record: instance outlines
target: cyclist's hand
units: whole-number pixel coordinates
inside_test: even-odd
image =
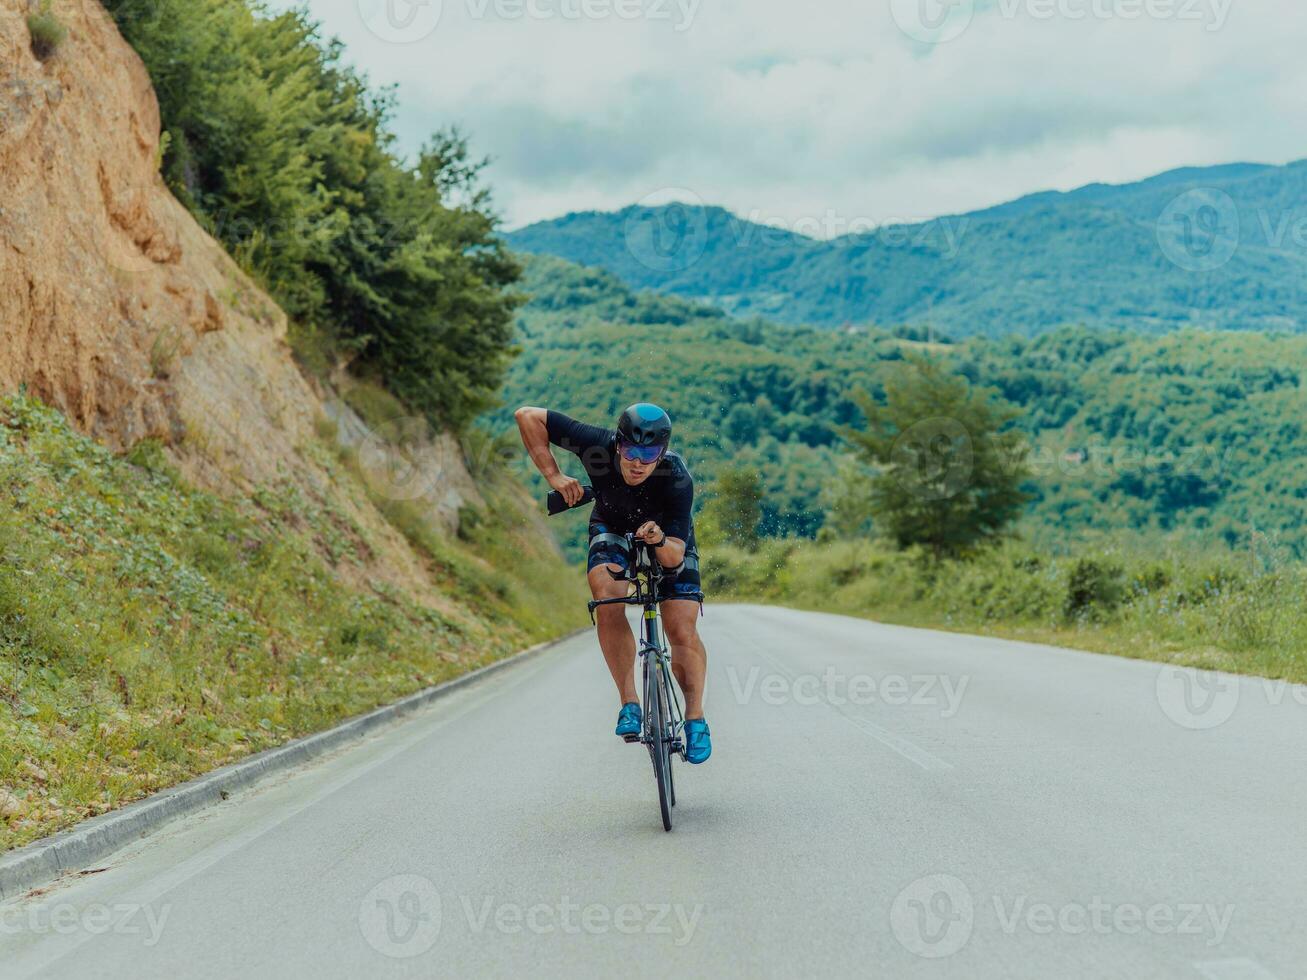
[[[656,522],[652,521],[648,521],[641,526],[634,534],[638,539],[651,544],[661,543],[665,538],[665,534]]]
[[[576,506],[582,499],[584,495],[584,490],[579,480],[560,473],[548,480],[551,487],[562,495],[568,507]]]

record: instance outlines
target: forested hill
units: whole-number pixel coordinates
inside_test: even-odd
[[[887,371],[897,370],[906,354],[939,356],[978,385],[994,388],[1022,411],[1018,423],[1035,445],[1033,501],[1022,529],[1046,544],[1072,548],[1084,533],[1129,532],[1136,541],[1174,532],[1206,543],[1243,547],[1252,531],[1268,532],[1294,554],[1307,548],[1300,512],[1307,495],[1307,404],[1298,367],[1307,363],[1307,337],[1187,329],[1162,337],[1140,337],[1121,330],[1066,327],[1036,338],[973,339],[954,344],[923,343],[914,330],[845,332],[788,327],[727,317],[719,310],[674,297],[631,291],[607,273],[548,257],[529,261],[524,286],[534,298],[518,313],[521,354],[510,370],[502,408],[490,418],[496,429],[511,429],[511,407],[540,403],[602,424],[632,401],[646,398],[664,403],[677,423],[678,443],[702,490],[729,465],[759,470],[765,488],[763,532],[775,535],[814,535],[840,511],[842,493],[866,499],[865,474],[850,462],[838,427],[862,422],[852,395],[861,386],[876,394]]]
[[[1071,192],[1034,194],[987,210],[821,241],[743,220],[719,208],[679,205],[572,214],[509,234],[512,247],[606,268],[629,285],[710,301],[736,316],[760,315],[779,322],[834,326],[853,323],[930,325],[952,336],[1038,334],[1065,324],[1119,327],[1152,334],[1192,325],[1223,329],[1307,330],[1307,160],[1281,167],[1246,164],[1177,170],[1129,185],[1090,185]]]

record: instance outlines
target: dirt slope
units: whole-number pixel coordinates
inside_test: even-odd
[[[43,62],[32,55],[26,23],[27,0],[0,0],[0,391],[21,386],[63,411],[75,427],[118,450],[157,437],[190,481],[222,493],[239,493],[277,482],[290,482],[338,505],[365,531],[376,554],[367,573],[410,585],[423,578],[422,561],[358,492],[341,494],[312,450],[320,418],[331,416],[343,441],[355,448],[366,431],[353,413],[300,375],[286,343],[286,317],[172,196],[158,174],[160,115],[146,68],[96,0],[71,0],[54,4],[70,35],[54,56]],[[416,504],[447,530],[455,529],[460,506],[480,500],[454,441],[444,434],[396,464],[426,466]],[[383,483],[392,479],[383,445],[364,455]]]

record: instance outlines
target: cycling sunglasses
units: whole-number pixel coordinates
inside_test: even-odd
[[[642,446],[628,444],[619,439],[617,444],[619,451],[624,458],[630,461],[636,461],[646,464],[657,462],[666,452],[667,445]]]

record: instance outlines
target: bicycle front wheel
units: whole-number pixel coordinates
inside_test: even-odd
[[[671,831],[672,788],[666,718],[668,710],[661,681],[657,655],[653,650],[644,657],[645,702],[644,715],[647,741],[654,769],[662,821],[665,831]]]

